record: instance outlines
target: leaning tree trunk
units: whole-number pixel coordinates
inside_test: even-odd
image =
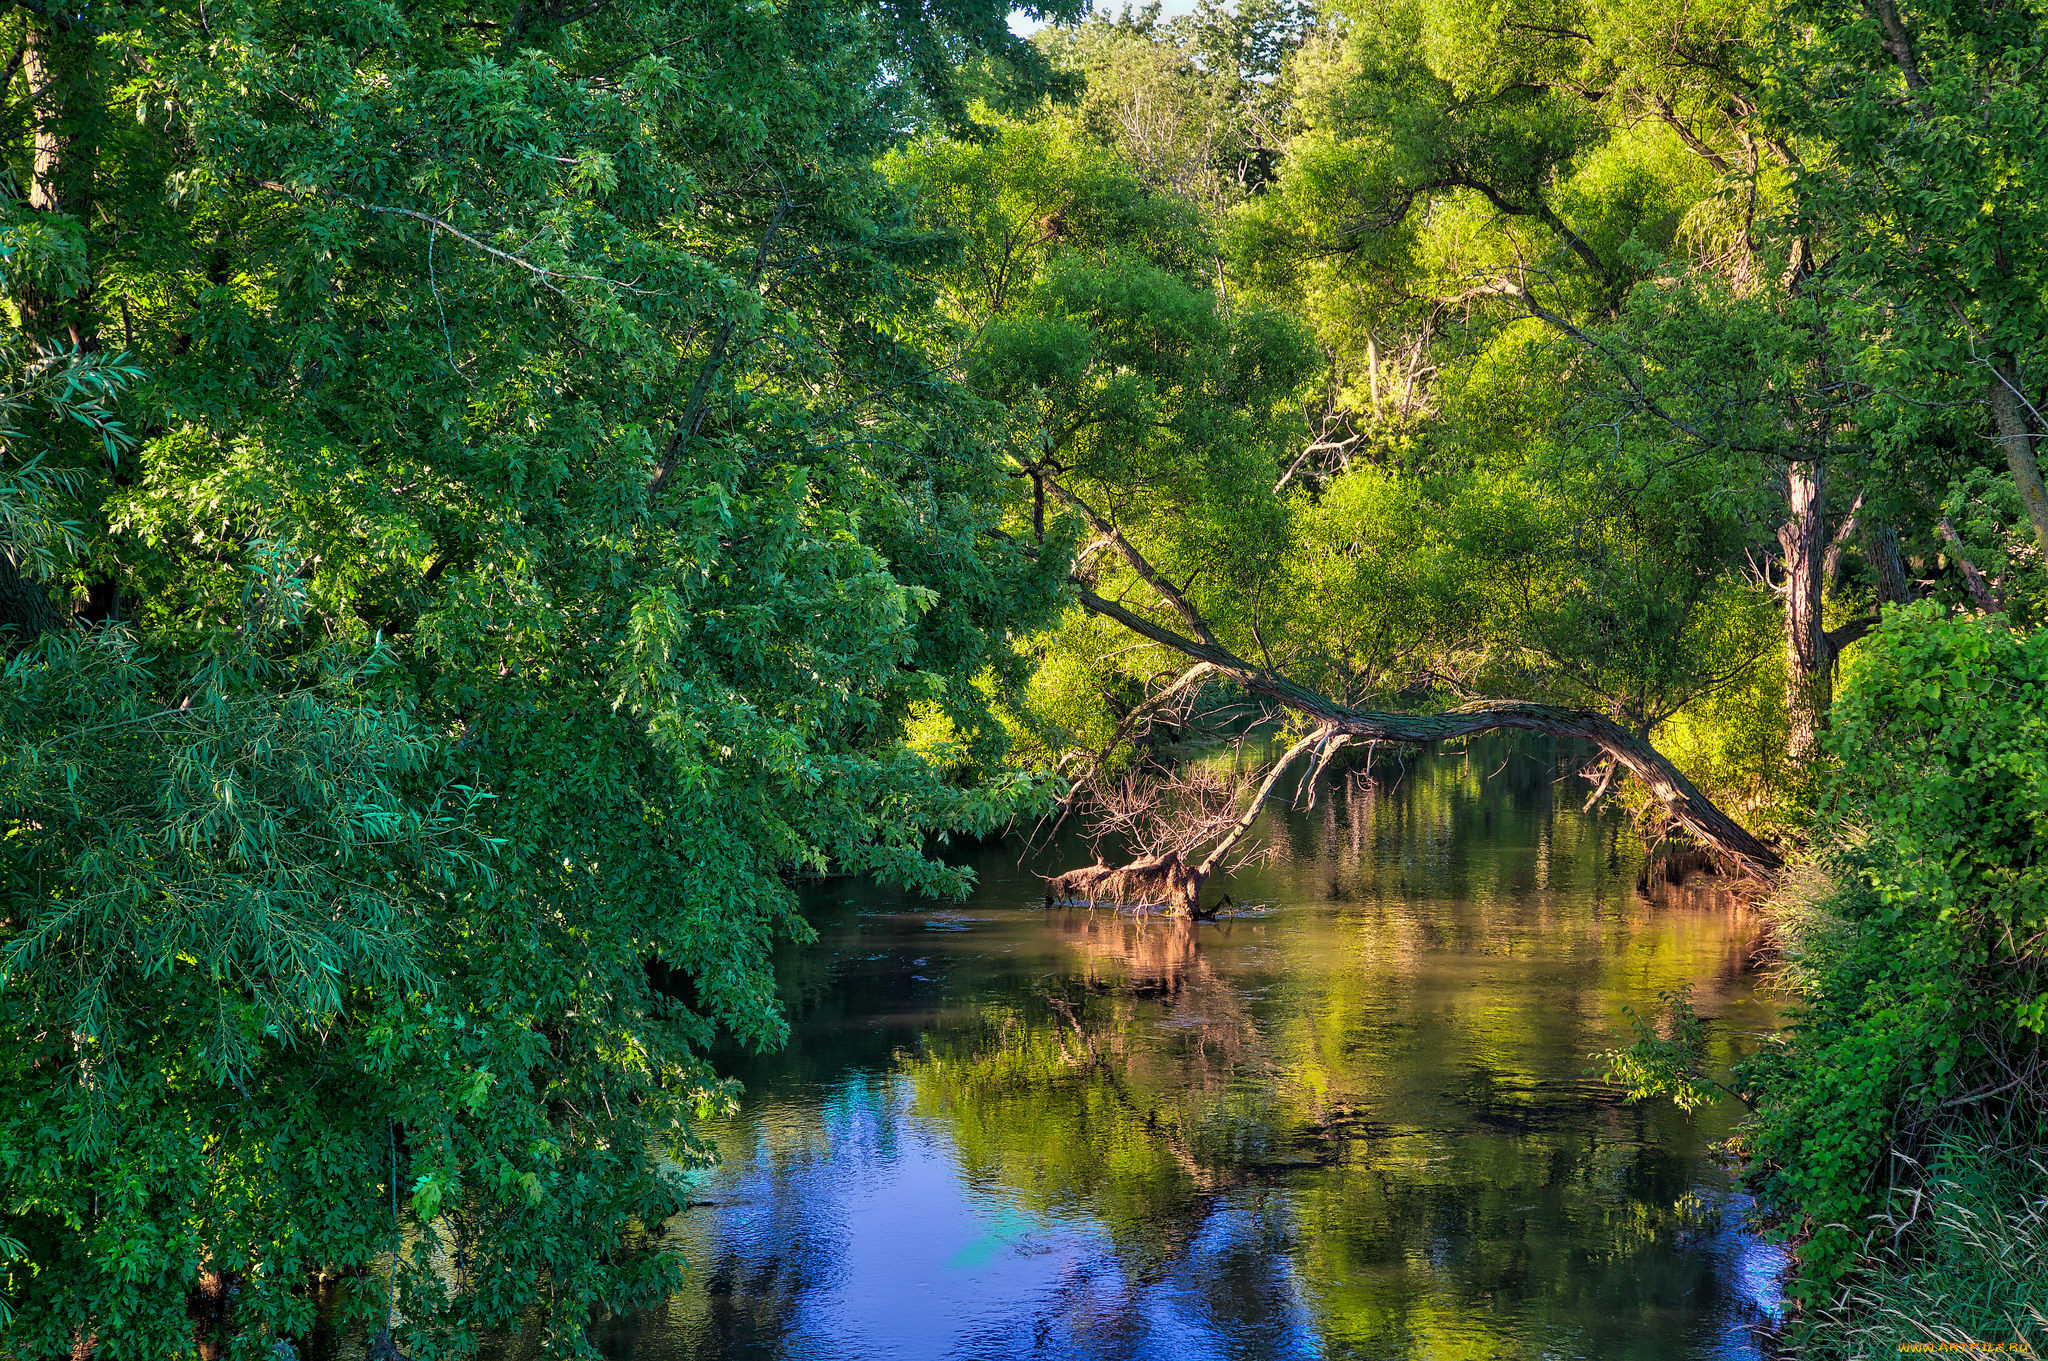
[[[1414,715],[1351,708],[1238,658],[1219,644],[1189,639],[1077,584],[1078,599],[1088,609],[1194,659],[1212,664],[1220,675],[1314,720],[1331,732],[1353,739],[1418,745],[1498,730],[1523,731],[1590,741],[1641,781],[1681,827],[1731,871],[1764,874],[1781,867],[1781,857],[1712,803],[1678,768],[1645,740],[1602,715],[1548,705],[1508,701],[1476,703],[1445,713]]]
[[[2048,562],[2048,493],[2036,458],[2034,421],[2019,384],[2017,365],[2006,355],[1993,360],[1990,402],[2000,442],[2044,559]]]

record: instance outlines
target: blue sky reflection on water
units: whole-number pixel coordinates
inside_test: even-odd
[[[1191,1361],[1377,1354],[1325,1347],[1317,1319],[1285,1251],[1290,1233],[1288,1197],[1269,1188],[1222,1196],[1191,1243],[1167,1270],[1141,1278],[1124,1268],[1108,1235],[1085,1215],[1044,1214],[1019,1205],[999,1187],[977,1182],[960,1166],[947,1139],[915,1116],[906,1082],[888,1078],[847,1082],[821,1102],[823,1141],[795,1163],[776,1158],[764,1137],[755,1171],[721,1184],[711,1294],[739,1293],[781,1324],[773,1338],[726,1336],[724,1355],[872,1359],[1051,1357]],[[1710,1236],[1694,1246],[1750,1303],[1743,1317],[1777,1311],[1781,1253],[1743,1229],[1739,1202],[1732,1200]],[[1466,1355],[1465,1342],[1484,1346],[1497,1330],[1450,1327],[1413,1339],[1418,1355]],[[617,1354],[647,1359],[706,1355],[707,1334],[685,1324],[673,1352],[653,1337]],[[1752,1335],[1734,1328],[1695,1353],[1705,1361],[1743,1361],[1761,1355]],[[1554,1337],[1544,1354],[1599,1356],[1597,1337]],[[1456,1259],[1456,1243],[1439,1241],[1432,1255],[1440,1268]],[[806,1111],[762,1112],[763,1128]]]
[[[1107,1234],[1084,1215],[1047,1214],[1022,1207],[996,1187],[974,1182],[959,1164],[947,1139],[913,1115],[907,1083],[884,1079],[847,1082],[822,1102],[824,1144],[797,1164],[775,1163],[722,1187],[721,1249],[747,1279],[732,1285],[753,1292],[786,1293],[773,1311],[783,1322],[779,1355],[810,1358],[1069,1357],[1139,1358],[1322,1357],[1315,1326],[1284,1259],[1270,1255],[1281,1205],[1269,1192],[1233,1197],[1208,1215],[1197,1238],[1169,1271],[1139,1280],[1123,1267]],[[1227,1311],[1218,1311],[1217,1282],[1231,1281]]]

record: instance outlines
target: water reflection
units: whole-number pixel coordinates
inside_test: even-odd
[[[671,1229],[693,1269],[692,1285],[655,1315],[605,1324],[598,1341],[614,1358],[828,1358],[1737,1357],[1758,1355],[1750,1325],[1775,1311],[1775,1256],[1741,1230],[1741,1207],[1708,1151],[1734,1114],[1622,1106],[1587,1076],[1590,1055],[1625,1030],[1624,1007],[1654,1008],[1657,990],[1692,981],[1724,1064],[1772,1022],[1749,983],[1750,924],[1724,905],[1642,902],[1615,824],[1553,801],[1545,751],[1496,742],[1377,770],[1333,774],[1312,810],[1267,819],[1286,854],[1225,886],[1252,910],[1211,925],[1037,906],[1038,884],[998,846],[978,852],[982,891],[947,910],[840,885],[819,906],[820,942],[785,961],[796,1036],[785,1054],[738,1065],[750,1093],[738,1118],[716,1131],[726,1161]]]

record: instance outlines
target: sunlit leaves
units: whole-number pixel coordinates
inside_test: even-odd
[[[680,1203],[675,1166],[702,1158],[690,1121],[731,1101],[702,1056],[716,1035],[769,1044],[781,1035],[769,951],[803,932],[792,877],[864,869],[934,892],[965,883],[928,853],[948,829],[988,830],[1039,797],[1034,780],[1002,773],[1003,734],[980,682],[1017,669],[1003,629],[1044,614],[1057,572],[990,537],[1009,487],[980,407],[914,348],[936,248],[874,162],[933,109],[954,110],[948,62],[970,49],[1015,47],[997,11],[953,4],[899,33],[872,9],[702,1],[456,14],[351,0],[319,10],[235,0],[203,13],[106,11],[65,40],[95,134],[76,142],[96,190],[90,220],[13,214],[11,294],[38,287],[120,361],[68,353],[13,423],[0,514],[12,556],[98,601],[92,621],[11,654],[0,688],[7,897],[4,932],[5,1216],[29,1252],[7,1286],[28,1351],[96,1331],[108,1361],[183,1346],[185,1291],[201,1269],[232,1272],[247,1346],[310,1329],[309,1272],[345,1272],[343,1312],[378,1308],[361,1270],[405,1242],[394,1283],[412,1355],[437,1355],[537,1317],[552,1349],[580,1353],[590,1310],[648,1303],[675,1275],[662,1253],[625,1251]],[[941,769],[901,742],[913,704],[940,708],[974,761]],[[18,125],[8,169],[25,184],[36,142]],[[447,1249],[474,1271],[452,1289],[434,1266]]]

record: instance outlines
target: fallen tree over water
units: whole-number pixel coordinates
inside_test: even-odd
[[[1047,488],[1078,512],[1188,628],[1183,634],[1095,592],[1093,581],[1077,574],[1072,582],[1083,607],[1191,660],[1202,675],[1226,680],[1315,724],[1314,731],[1283,755],[1214,851],[1196,864],[1190,846],[1157,847],[1124,865],[1094,864],[1049,879],[1050,895],[1105,903],[1155,902],[1191,916],[1197,912],[1202,885],[1243,837],[1285,768],[1305,751],[1325,746],[1319,761],[1327,760],[1336,740],[1421,745],[1497,731],[1521,731],[1586,741],[1596,745],[1618,768],[1635,776],[1666,810],[1672,821],[1727,873],[1768,879],[1783,865],[1780,855],[1724,812],[1648,741],[1602,714],[1550,705],[1509,700],[1477,702],[1439,713],[1411,714],[1348,707],[1269,668],[1252,665],[1222,644],[1193,604],[1152,566],[1120,530],[1067,489],[1047,477]],[[1168,684],[1168,691],[1184,691],[1183,676]]]

